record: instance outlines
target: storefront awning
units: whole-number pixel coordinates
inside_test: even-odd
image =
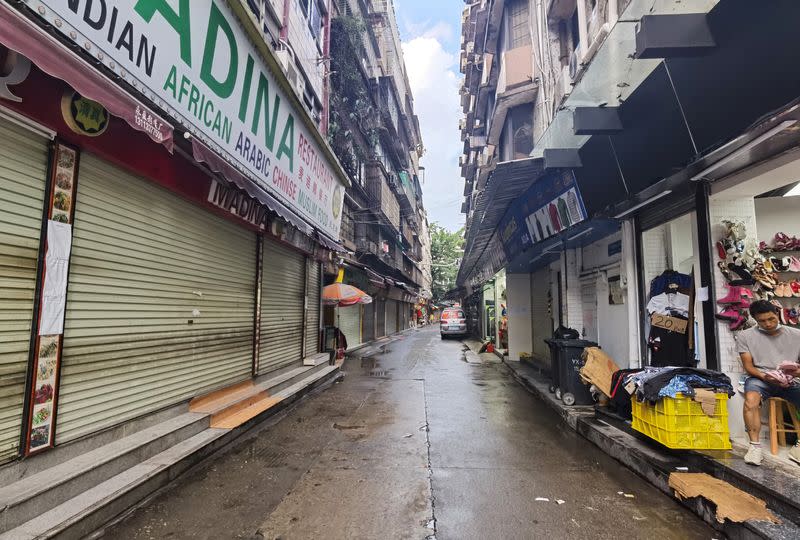
[[[0,2],[0,42],[9,48],[28,58],[42,70],[50,75],[66,82],[80,94],[85,97],[101,104],[113,115],[123,119],[134,129],[145,133],[154,141],[163,145],[169,152],[173,151],[173,127],[119,86],[102,75],[93,67],[50,35],[6,5]]]
[[[502,265],[504,261],[492,261],[487,252],[491,245],[496,246],[489,251],[496,252],[498,242],[492,243],[497,227],[513,201],[527,190],[543,172],[543,160],[538,158],[528,158],[499,163],[489,177],[485,188],[478,196],[472,222],[467,233],[464,258],[459,271],[458,284],[466,283],[482,263],[492,262],[491,266]],[[486,273],[494,274],[490,269]]]
[[[543,242],[537,244],[521,253],[511,260],[506,268],[507,273],[529,273],[545,266],[558,259],[564,249],[573,249],[589,245],[618,231],[620,227],[620,222],[612,219],[593,219],[567,229]]]
[[[220,175],[228,181],[242,189],[248,194],[284,219],[303,233],[309,236],[313,235],[313,228],[274,197],[260,188],[216,153],[192,137],[192,149],[194,159],[201,163],[205,163],[212,171]]]

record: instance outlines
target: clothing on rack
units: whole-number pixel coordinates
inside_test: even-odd
[[[685,291],[691,291],[693,281],[691,275],[684,274],[671,270],[666,270],[651,281],[649,296],[651,298],[656,296],[665,292],[672,292],[673,288]]]
[[[657,295],[651,298],[647,305],[647,310],[650,315],[655,313],[688,319],[690,303],[690,296],[679,292],[666,292]]]
[[[650,332],[647,345],[651,352],[650,359],[651,366],[658,367],[677,366],[694,367],[696,363],[689,353],[687,335],[659,327],[652,326]]]

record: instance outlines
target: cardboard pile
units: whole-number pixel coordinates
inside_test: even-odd
[[[611,397],[611,381],[613,373],[619,370],[619,367],[611,357],[598,347],[587,347],[582,354],[584,365],[580,370],[581,379],[588,384],[592,384],[607,396]]]
[[[669,486],[674,489],[676,498],[683,499],[702,497],[714,503],[717,507],[716,518],[718,522],[723,523],[725,519],[735,522],[742,522],[750,520],[765,521],[780,523],[777,517],[767,509],[764,501],[736,488],[728,483],[704,473],[671,473],[669,477]]]

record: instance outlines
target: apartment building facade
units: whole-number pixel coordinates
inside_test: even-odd
[[[616,0],[466,1],[462,19],[462,170],[467,221],[465,254],[458,276],[459,293],[470,315],[474,334],[494,340],[511,361],[529,357],[546,369],[549,352],[544,340],[561,324],[578,330],[582,337],[599,343],[623,367],[670,364],[705,367],[726,372],[737,382],[743,372],[735,347],[736,332],[750,324],[743,309],[736,321],[719,320],[730,282],[728,261],[715,246],[729,235],[727,222],[739,223],[748,231],[744,244],[757,262],[795,245],[781,240],[797,234],[791,208],[797,207],[795,155],[798,85],[783,72],[799,56],[792,46],[792,24],[800,15],[794,2],[777,2],[757,7],[739,0],[656,1]],[[680,281],[693,306],[680,337],[680,354],[666,359],[659,353],[658,329],[647,306],[664,280]],[[768,280],[753,285],[755,295],[779,303],[791,314],[791,301],[776,295]],[[791,281],[795,276],[777,272],[771,281]],[[739,418],[733,418],[732,433],[744,434]]]
[[[334,149],[351,179],[351,186],[347,191],[343,213],[342,243],[349,250],[345,260],[345,280],[369,292],[376,299],[372,304],[341,309],[329,315],[344,331],[351,346],[407,328],[430,297],[430,243],[427,218],[422,200],[420,160],[423,150],[418,119],[415,114],[392,1],[344,0],[335,4],[331,52],[331,120],[328,135]]]

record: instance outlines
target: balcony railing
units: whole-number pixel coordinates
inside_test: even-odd
[[[378,162],[370,162],[367,167],[367,174],[366,191],[377,207],[393,227],[398,231],[400,230],[400,207],[395,195],[389,186],[386,172],[382,165]]]

